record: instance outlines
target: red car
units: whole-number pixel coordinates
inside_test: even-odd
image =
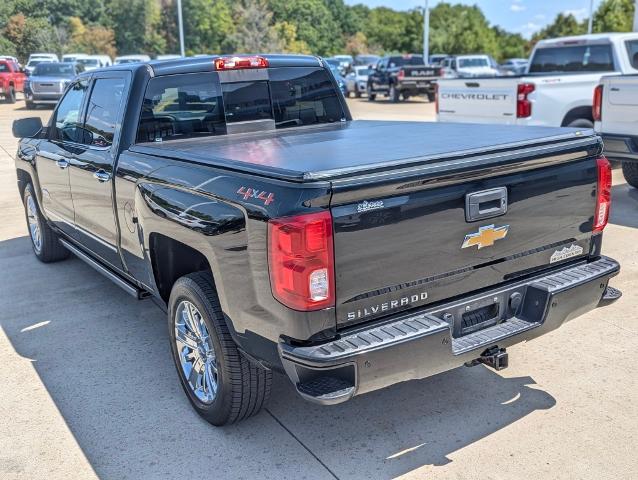
[[[26,75],[18,65],[17,63],[11,60],[6,60],[0,59],[0,96],[4,97],[4,98],[7,103],[15,103],[16,99],[16,92],[23,92]]]

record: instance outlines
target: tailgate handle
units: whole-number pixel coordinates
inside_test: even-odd
[[[466,195],[465,204],[465,211],[466,221],[469,222],[503,215],[507,212],[508,202],[508,195],[506,186],[472,193]]]
[[[481,85],[477,82],[466,82],[465,85],[469,88],[477,88]]]

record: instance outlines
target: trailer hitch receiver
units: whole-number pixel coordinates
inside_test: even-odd
[[[480,364],[484,364],[498,371],[508,367],[508,354],[505,348],[499,348],[495,346],[483,352],[480,357],[470,362],[466,362],[466,366],[474,366]]]

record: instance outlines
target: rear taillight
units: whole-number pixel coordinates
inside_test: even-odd
[[[517,91],[517,118],[526,118],[531,116],[532,112],[532,106],[531,102],[528,98],[528,95],[532,93],[535,89],[535,85],[532,83],[522,83],[518,84]]]
[[[597,200],[594,218],[593,233],[602,232],[608,222],[611,203],[612,172],[610,163],[607,158],[601,157],[597,159],[598,182],[597,183]]]
[[[403,70],[399,70],[397,76],[399,80],[404,80],[405,76],[405,71]]]
[[[227,70],[252,69],[257,68],[267,68],[269,64],[267,59],[259,56],[234,56],[230,57],[222,57],[215,59],[214,63],[215,65],[215,69],[220,71]]]
[[[438,83],[436,83],[434,84],[435,92],[435,112],[438,116],[439,112],[439,87]]]
[[[603,85],[599,85],[595,87],[594,92],[593,101],[592,114],[594,121],[602,121],[602,109],[603,89]]]
[[[332,223],[330,211],[321,212],[270,220],[268,224],[269,258],[270,279],[273,296],[284,305],[296,310],[307,311],[321,309],[335,305],[334,257]]]

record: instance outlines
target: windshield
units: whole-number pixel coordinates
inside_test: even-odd
[[[117,64],[136,63],[140,63],[140,60],[138,59],[128,58],[130,59],[118,59],[114,62]]]
[[[32,60],[27,63],[27,66],[35,66],[39,64],[44,62],[44,60]]]
[[[485,57],[472,57],[468,58],[458,58],[458,68],[463,68],[484,67],[489,67],[489,60]]]
[[[287,67],[269,69],[269,80],[261,80],[219,83],[218,73],[185,74],[161,76],[150,80],[145,95],[137,136],[137,142],[154,142],[202,136],[213,136],[226,134],[227,130],[239,122],[269,121],[277,129],[315,124],[339,122],[345,116],[337,93],[327,71],[316,67]]]
[[[78,59],[77,62],[86,66],[98,66],[99,64],[98,60],[96,59]]]
[[[592,45],[570,46],[547,47],[537,49],[532,59],[529,69],[529,73],[549,73],[572,72],[606,72],[615,70],[612,52],[610,44],[604,45]]]
[[[36,76],[48,76],[71,77],[76,73],[72,64],[64,63],[41,63],[36,66],[33,75]]]
[[[372,69],[368,68],[357,68],[356,70],[356,74],[362,76],[370,75],[372,73]]]

